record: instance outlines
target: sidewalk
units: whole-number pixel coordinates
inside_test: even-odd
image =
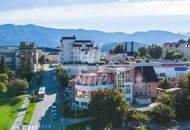
[[[18,114],[10,130],[23,130],[18,128],[22,126],[22,121],[26,112],[27,107],[28,107],[29,102],[29,98],[27,95],[23,104],[20,109]]]

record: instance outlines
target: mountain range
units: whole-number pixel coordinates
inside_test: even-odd
[[[61,37],[66,36],[70,36],[75,35],[77,39],[81,40],[82,39],[93,40],[98,44],[96,45],[101,46],[107,44],[116,42],[133,41],[148,44],[159,44],[167,42],[174,42],[179,40],[180,39],[187,39],[190,33],[175,33],[166,31],[156,30],[149,31],[145,32],[137,32],[130,34],[125,33],[121,32],[106,32],[95,30],[73,29],[59,29],[40,26],[30,24],[28,25],[20,25],[6,24],[4,25],[0,25],[0,45],[19,45],[20,41],[31,41],[36,42],[38,46],[49,47],[55,47],[60,45],[60,41]]]

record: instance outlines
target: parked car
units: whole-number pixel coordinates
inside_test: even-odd
[[[58,78],[54,75],[53,77],[52,75],[52,79],[55,80]]]
[[[52,115],[52,120],[58,120],[58,116],[57,112],[53,112]]]
[[[57,104],[55,103],[54,102],[51,108],[52,121],[53,120],[57,120],[58,119],[58,115]]]
[[[52,106],[51,109],[51,111],[52,113],[57,112],[57,107],[56,106]]]

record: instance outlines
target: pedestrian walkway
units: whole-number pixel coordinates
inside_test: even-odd
[[[50,122],[49,124],[45,124],[35,125],[29,125],[27,129],[28,130],[32,130],[45,129],[51,129],[52,128],[52,124]]]
[[[20,109],[18,114],[10,130],[15,130],[22,129],[22,121],[26,112],[27,106],[28,108],[29,100],[28,96],[27,95],[23,104]]]

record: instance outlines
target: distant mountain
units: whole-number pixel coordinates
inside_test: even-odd
[[[183,35],[170,32],[166,31],[154,30],[150,31],[144,32],[137,32],[130,35],[129,36],[129,40],[130,40],[143,43],[158,44],[168,42],[174,42],[179,40],[180,39],[187,39],[187,37]]]
[[[156,43],[172,42],[177,41],[182,38],[186,39],[187,37],[180,34],[172,33],[173,32],[160,31],[154,30],[156,31],[141,32],[137,32],[132,34],[128,34],[120,32],[114,32],[112,33],[94,30],[74,29],[58,29],[39,26],[28,24],[30,25],[18,25],[6,24],[4,25],[0,25],[0,45],[19,45],[20,40],[21,41],[31,41],[36,42],[39,46],[52,47],[59,46],[60,44],[60,40],[62,36],[70,36],[75,35],[77,39],[87,39],[94,40],[98,45],[99,46],[109,43],[128,41],[132,41],[149,44]]]
[[[190,32],[186,32],[188,33],[180,33],[180,34],[185,36],[190,37]]]

